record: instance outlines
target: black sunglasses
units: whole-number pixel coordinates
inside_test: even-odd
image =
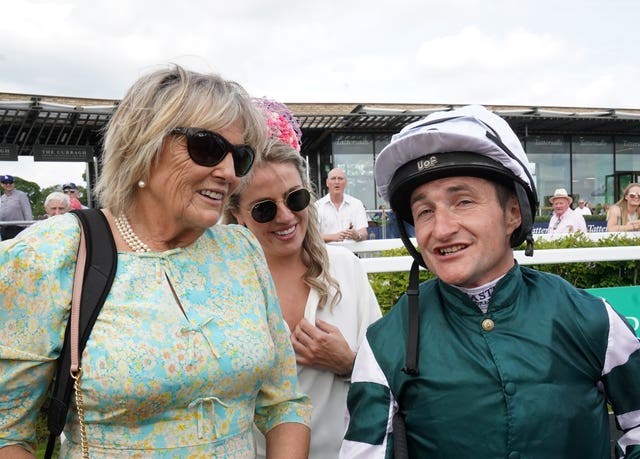
[[[272,221],[276,216],[278,210],[276,201],[270,200],[265,200],[255,204],[251,209],[251,215],[254,220],[259,223],[266,223]],[[306,189],[302,188],[290,192],[283,200],[287,208],[294,212],[302,211],[310,204],[310,192]]]
[[[223,136],[211,131],[199,128],[187,128],[179,127],[172,130],[169,134],[176,135],[185,135],[187,140],[187,148],[190,158],[196,163],[203,166],[210,167],[214,166],[222,162],[228,153],[231,153],[233,158],[235,175],[241,177],[247,174],[251,168],[255,157],[255,151],[248,145],[234,145],[227,141]]]

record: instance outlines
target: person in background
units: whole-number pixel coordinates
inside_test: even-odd
[[[573,199],[564,188],[559,188],[555,190],[554,195],[549,198],[554,210],[553,214],[548,225],[548,234],[552,234],[573,233],[579,231],[586,233],[587,231],[586,222],[582,214],[573,210],[570,206],[573,201]]]
[[[103,165],[96,192],[115,239],[118,266],[114,281],[83,352],[82,379],[85,438],[73,403],[65,427],[60,457],[81,457],[84,445],[92,458],[131,457],[160,458],[254,458],[255,452],[252,427],[255,423],[266,436],[269,458],[307,458],[309,439],[310,401],[299,389],[294,354],[262,248],[251,232],[240,226],[217,225],[225,201],[251,167],[256,151],[261,151],[266,139],[265,121],[242,86],[216,75],[199,73],[171,65],[140,77],[125,94],[109,123],[105,135]],[[67,324],[80,232],[75,216],[69,213],[39,222],[16,239],[1,243],[0,254],[0,448],[0,458],[32,457],[36,420],[46,397]]]
[[[379,193],[399,218],[414,224],[419,252],[405,233],[403,242],[415,261],[411,276],[416,275],[407,292],[386,316],[370,326],[356,356],[348,399],[350,423],[341,451],[341,458],[392,458],[397,440],[406,440],[406,458],[484,459],[509,458],[552,459],[601,459],[611,457],[608,402],[624,435],[618,441],[617,458],[640,459],[640,344],[629,323],[601,298],[594,297],[557,276],[518,265],[512,249],[526,243],[525,254],[533,255],[533,222],[537,206],[537,193],[520,140],[502,118],[477,105],[449,111],[437,112],[402,129],[381,152],[375,161],[375,177]],[[417,285],[417,266],[425,266],[438,277]]]
[[[4,192],[0,198],[0,222],[25,221],[29,221],[33,220],[33,216],[30,202],[27,194],[15,188],[15,183],[13,175],[1,175],[0,182]],[[25,229],[25,225],[3,225],[0,225],[0,240],[6,240],[11,239]]]
[[[298,361],[298,375],[302,390],[310,396],[313,408],[309,459],[336,459],[345,431],[346,399],[354,356],[369,324],[381,317],[380,309],[359,259],[350,251],[343,247],[324,244],[318,227],[316,209],[310,202],[313,198],[308,178],[306,162],[295,147],[300,142],[290,142],[292,128],[282,128],[282,123],[277,124],[281,127],[272,132],[272,141],[250,173],[230,197],[225,212],[225,222],[243,224],[255,234],[263,249],[275,283],[284,317],[291,331],[291,339]],[[272,119],[274,113],[290,113],[285,105],[259,99],[259,105],[265,110],[267,119]],[[264,437],[256,431],[259,458],[265,457]],[[290,122],[296,128],[297,122],[294,117]]]
[[[582,198],[578,202],[578,206],[574,211],[584,216],[587,215],[592,215],[592,212],[590,208],[587,204]]]
[[[70,198],[68,194],[63,193],[59,192],[51,192],[46,198],[44,202],[44,206],[46,214],[50,217],[63,214],[71,210]]]
[[[71,209],[75,210],[79,209],[88,208],[82,204],[79,199],[80,193],[78,189],[76,183],[70,182],[63,184],[62,189],[65,194],[68,194],[71,202]]]
[[[611,206],[607,214],[607,232],[640,231],[640,183],[631,183],[624,189],[622,198]]]
[[[356,198],[345,193],[347,185],[347,179],[343,169],[335,168],[329,172],[326,182],[329,193],[315,203],[317,207],[321,234],[325,242],[342,242],[346,240],[360,241],[367,239],[368,220],[365,208],[362,202]]]

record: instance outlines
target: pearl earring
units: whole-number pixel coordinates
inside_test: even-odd
[[[146,182],[142,180],[141,179],[138,183],[138,187],[141,188],[145,188],[146,186]]]

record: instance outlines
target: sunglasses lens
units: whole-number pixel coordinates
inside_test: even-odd
[[[246,145],[240,145],[234,147],[233,155],[235,175],[239,177],[245,176],[251,168],[254,160],[255,155],[254,151],[250,146]]]
[[[223,160],[227,153],[227,145],[223,138],[212,132],[201,130],[187,136],[187,143],[189,155],[193,161],[200,165],[208,167],[214,166],[218,164]]]
[[[628,196],[631,198],[635,199],[640,198],[640,193],[628,193]]]
[[[254,220],[259,223],[266,223],[273,220],[276,216],[277,212],[277,203],[271,200],[265,200],[254,205],[251,211],[251,215]],[[310,194],[308,190],[304,189],[292,191],[286,198],[285,204],[291,211],[296,212],[304,210],[310,204]]]
[[[259,223],[265,223],[270,221],[274,219],[276,215],[277,211],[277,206],[275,202],[271,201],[264,201],[256,204],[251,210],[251,215],[254,220]]]
[[[309,205],[310,199],[310,194],[308,190],[303,188],[292,192],[287,196],[286,205],[290,210],[295,212],[300,211],[304,209]]]

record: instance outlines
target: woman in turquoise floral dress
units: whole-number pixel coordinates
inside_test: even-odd
[[[298,387],[295,359],[263,252],[251,233],[238,225],[217,225],[225,199],[251,167],[254,152],[261,149],[265,139],[264,121],[241,86],[216,76],[195,73],[176,66],[146,74],[130,88],[112,118],[105,136],[103,166],[96,191],[117,246],[117,270],[114,282],[82,356],[82,380],[87,444],[91,458],[136,457],[179,458],[193,457],[254,458],[253,422],[266,434],[269,458],[304,458],[308,452],[310,403]],[[38,222],[15,239],[0,243],[0,458],[33,457],[36,418],[46,399],[69,316],[72,285],[80,232],[75,216],[66,214]],[[81,456],[81,438],[75,404],[71,405],[59,456],[71,458]]]

